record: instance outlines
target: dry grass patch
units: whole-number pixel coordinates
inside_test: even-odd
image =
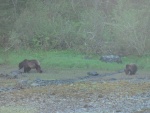
[[[70,85],[64,85],[60,87],[61,86],[56,86],[55,89],[53,89],[50,91],[54,93],[52,94],[57,94],[64,97],[83,98],[88,98],[89,96],[96,95],[102,97],[106,95],[108,95],[112,93],[114,94],[118,93],[122,95],[119,96],[131,95],[131,96],[139,93],[143,93],[150,90],[150,83],[130,83],[125,81],[121,81],[119,82],[114,82],[98,83],[93,83],[89,82],[83,83],[78,83]]]
[[[6,79],[0,78],[0,87],[6,87],[13,86],[17,83],[17,79]]]
[[[146,82],[140,83],[132,83],[125,81],[120,81],[116,82],[106,82],[102,83],[94,82],[82,82],[73,84],[65,85],[52,85],[40,87],[34,87],[17,91],[13,92],[11,92],[11,95],[15,98],[29,98],[33,96],[47,97],[49,95],[54,95],[69,98],[85,98],[90,96],[88,95],[108,95],[111,93],[121,93],[122,95],[122,96],[127,94],[128,95],[132,95],[140,93],[143,93],[150,90],[150,83]],[[9,96],[9,93],[8,94]]]

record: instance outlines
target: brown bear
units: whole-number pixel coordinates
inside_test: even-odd
[[[38,71],[36,72],[42,73],[41,66],[40,68],[40,63],[36,60],[28,60],[27,59],[23,60],[23,61],[19,63],[19,70],[23,68],[24,68],[24,71],[25,73],[30,71],[31,69],[35,69]]]
[[[124,70],[125,74],[128,75],[134,75],[137,71],[137,65],[135,64],[127,64],[125,69]]]

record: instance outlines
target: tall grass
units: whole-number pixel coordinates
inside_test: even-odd
[[[123,69],[127,63],[135,63],[137,64],[139,68],[148,70],[150,67],[149,63],[150,59],[150,57],[147,56],[143,57],[137,57],[133,56],[125,57],[122,58],[123,62],[122,64],[114,63],[108,63],[102,62],[99,60],[100,56],[96,56],[92,55],[89,57],[91,57],[90,59],[86,59],[84,54],[79,53],[71,51],[44,51],[38,50],[40,51],[33,51],[29,50],[23,51],[12,51],[8,53],[5,55],[0,56],[0,62],[1,64],[5,62],[9,65],[17,66],[19,62],[25,59],[35,59],[39,60],[43,68],[76,68],[87,69],[91,69],[110,70],[116,70]]]

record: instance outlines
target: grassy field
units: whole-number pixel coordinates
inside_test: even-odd
[[[34,101],[39,98],[40,102],[41,102],[50,97],[44,97],[44,95],[56,96],[56,102],[59,96],[61,98],[67,97],[76,99],[76,100],[85,98],[85,100],[89,100],[89,95],[91,95],[91,101],[96,95],[101,98],[107,95],[114,92],[119,92],[122,97],[127,94],[129,95],[133,95],[148,91],[149,91],[150,86],[149,82],[138,83],[134,83],[122,80],[127,78],[132,80],[133,78],[148,77],[150,72],[148,72],[150,67],[149,62],[150,58],[149,56],[139,57],[131,56],[122,58],[123,62],[122,64],[112,63],[104,63],[99,60],[100,56],[96,55],[86,55],[79,53],[71,51],[45,51],[47,52],[39,51],[20,51],[16,52],[12,51],[6,54],[1,54],[0,59],[0,72],[8,73],[14,70],[18,69],[18,63],[24,59],[37,59],[41,62],[41,66],[44,71],[45,72],[41,74],[33,72],[36,70],[33,70],[25,76],[21,76],[21,78],[17,79],[6,79],[4,78],[0,79],[0,87],[11,87],[17,85],[18,81],[23,80],[29,80],[29,82],[38,78],[49,80],[75,78],[83,76],[87,76],[87,71],[95,71],[99,73],[103,73],[107,72],[111,73],[124,68],[127,63],[136,63],[139,69],[138,73],[134,76],[125,76],[124,72],[113,76],[107,76],[102,80],[106,81],[112,78],[118,79],[118,82],[101,82],[103,83],[95,82],[81,82],[69,85],[68,84],[60,85],[53,85],[41,87],[28,88],[10,93],[1,93],[1,96],[5,96],[5,99],[1,98],[6,104],[0,107],[0,111],[3,113],[37,113],[39,109],[40,103],[38,107],[33,105],[32,100],[35,99]],[[10,100],[15,104],[9,105]],[[38,105],[38,101],[36,101],[34,105]],[[103,78],[101,78],[97,79],[93,79],[98,81]],[[89,56],[89,59],[84,58]],[[29,104],[29,101],[24,100],[31,100]],[[52,99],[50,98],[48,102]]]
[[[8,53],[1,53],[0,60],[0,64],[4,64],[5,63],[9,65],[16,66],[18,66],[18,63],[23,60],[26,59],[38,59],[40,62],[42,67],[45,68],[60,68],[62,69],[67,68],[72,69],[70,68],[76,69],[74,68],[87,69],[97,69],[104,70],[108,71],[115,70],[123,69],[127,63],[135,63],[137,64],[139,69],[149,70],[150,66],[149,62],[150,60],[150,56],[137,57],[135,56],[122,57],[123,62],[122,64],[112,63],[108,63],[102,62],[98,59],[100,59],[100,55],[86,55],[79,53],[71,51],[29,51],[25,50],[27,51],[12,51]],[[89,57],[88,59],[84,57]]]

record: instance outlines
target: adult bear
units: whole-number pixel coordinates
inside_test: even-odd
[[[125,69],[124,70],[125,74],[128,75],[134,75],[137,71],[137,65],[135,64],[127,64]]]
[[[23,61],[19,63],[19,70],[23,68],[24,68],[24,71],[25,73],[30,71],[31,69],[35,69],[38,71],[36,72],[42,73],[42,72],[39,61],[35,60],[28,60],[27,59],[23,60]]]

